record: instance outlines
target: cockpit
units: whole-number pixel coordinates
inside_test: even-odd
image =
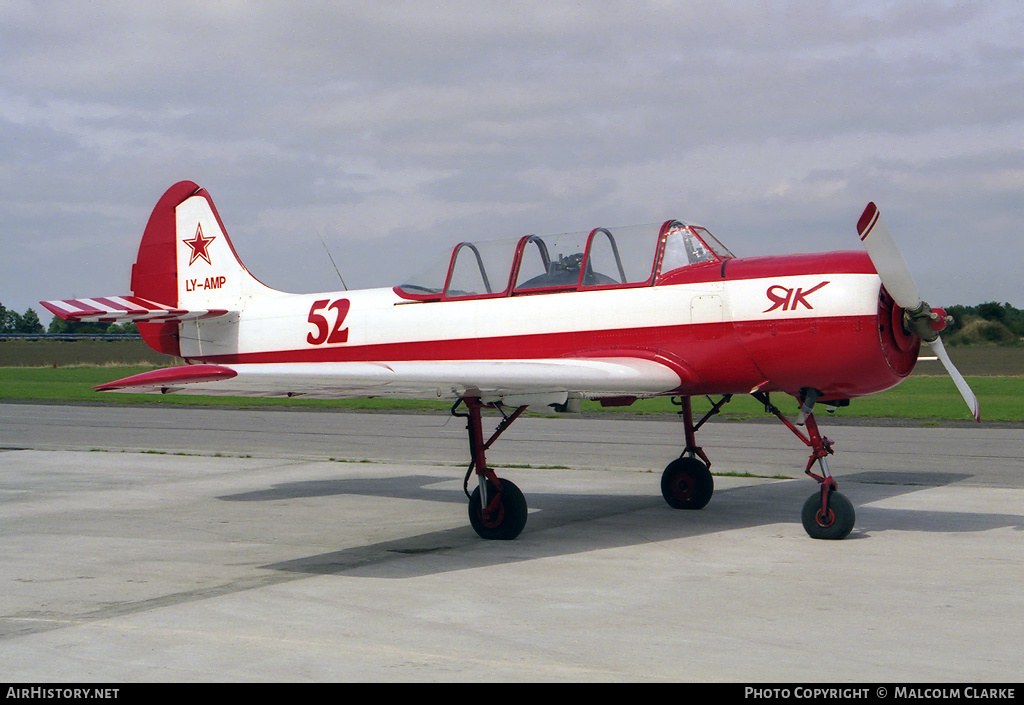
[[[601,227],[587,232],[542,236],[530,235],[514,239],[459,243],[444,258],[425,268],[394,289],[404,299],[423,301],[497,297],[614,288],[648,286],[660,283],[672,272],[698,264],[724,261],[734,255],[705,229],[673,220],[660,225],[633,226],[611,229]]]

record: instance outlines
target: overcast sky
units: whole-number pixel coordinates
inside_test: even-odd
[[[152,205],[173,182],[188,178],[209,189],[245,265],[264,283],[283,290],[309,292],[341,288],[320,239],[324,238],[349,288],[394,285],[454,242],[680,219],[705,225],[739,256],[860,248],[855,223],[868,200],[876,200],[927,300],[935,305],[1005,301],[1024,308],[1024,5],[1018,0],[983,1],[607,2],[227,2],[38,2],[4,0],[0,12],[0,301],[20,313],[46,299],[129,293],[130,267]]]

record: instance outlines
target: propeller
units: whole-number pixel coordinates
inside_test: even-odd
[[[946,352],[939,334],[952,319],[940,308],[931,308],[922,298],[907,265],[887,228],[881,220],[879,211],[874,203],[869,202],[858,222],[857,227],[860,237],[877,272],[886,290],[904,311],[904,326],[930,345],[952,379],[975,419],[980,422],[980,410],[977,398]]]

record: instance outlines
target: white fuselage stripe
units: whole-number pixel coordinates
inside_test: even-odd
[[[333,335],[335,326],[345,339],[336,345],[358,346],[489,338],[723,323],[764,322],[810,318],[876,316],[880,281],[876,274],[808,274],[804,275],[528,296],[432,302],[408,302],[389,288],[302,295],[272,293],[252,299],[243,307],[241,315],[181,324],[181,348],[183,357],[296,350],[335,346],[327,341],[314,345],[307,341],[319,333],[314,320],[321,318]],[[341,306],[331,308],[332,302],[347,301],[342,322],[337,322]]]

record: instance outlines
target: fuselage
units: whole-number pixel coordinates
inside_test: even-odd
[[[892,328],[893,312],[867,255],[857,252],[701,262],[679,270],[655,285],[604,288],[427,300],[408,297],[398,287],[308,294],[272,294],[253,299],[234,316],[180,323],[179,336],[180,355],[192,361],[227,364],[246,363],[455,360],[511,360],[574,357],[638,357],[657,361],[677,371],[683,383],[676,393],[715,394],[781,391],[796,395],[804,388],[818,389],[826,400],[848,398],[878,392],[898,384],[913,368],[918,346]]]

